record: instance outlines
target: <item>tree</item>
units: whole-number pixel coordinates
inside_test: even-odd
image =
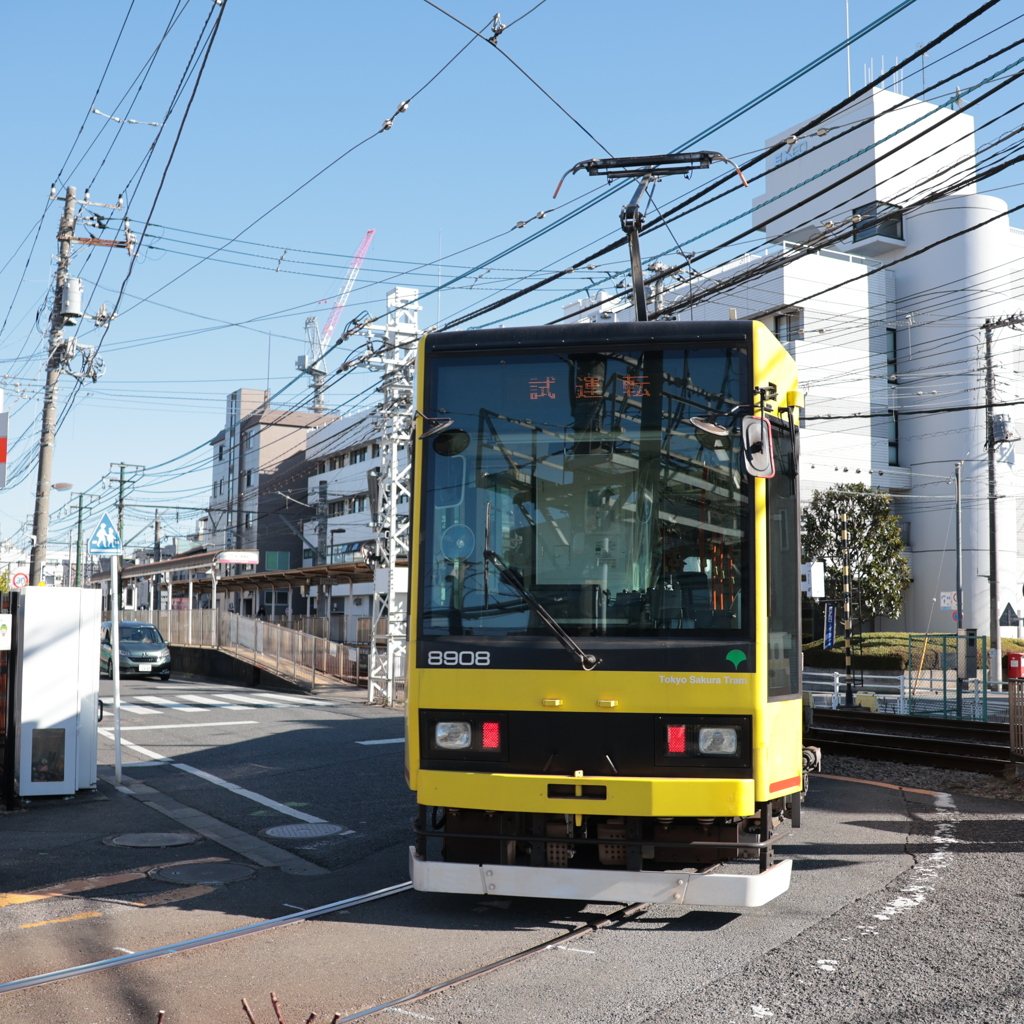
[[[904,593],[911,581],[909,565],[904,555],[900,519],[892,510],[890,494],[859,484],[838,484],[825,490],[815,492],[802,517],[804,560],[824,561],[826,569],[826,594],[829,599],[842,600],[842,513],[846,511],[853,596],[859,612],[857,617],[861,622],[882,615],[894,618],[901,613]]]
[[[0,593],[6,593],[10,591],[10,568],[0,571]]]

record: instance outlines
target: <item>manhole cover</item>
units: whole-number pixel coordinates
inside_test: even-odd
[[[263,831],[263,835],[280,838],[309,838],[325,836],[345,831],[342,826],[328,823],[298,823],[269,828]]]
[[[111,838],[108,843],[115,846],[137,848],[162,848],[188,845],[197,841],[200,837],[189,833],[173,832],[161,833],[136,833],[119,835]]]
[[[253,869],[238,864],[226,863],[208,863],[175,866],[160,869],[152,873],[151,877],[164,881],[181,884],[222,884],[236,881],[251,877],[254,873]]]

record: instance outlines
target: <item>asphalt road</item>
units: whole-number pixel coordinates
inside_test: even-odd
[[[276,990],[288,1022],[354,1010],[425,987],[540,942],[554,946],[536,957],[393,1012],[446,1022],[738,1022],[748,1020],[873,1022],[1021,1021],[1021,988],[1012,975],[1024,891],[1020,805],[904,792],[878,786],[821,779],[814,782],[802,828],[781,852],[796,861],[792,889],[767,907],[737,912],[658,906],[623,924],[565,945],[560,935],[615,908],[574,903],[407,893],[326,917],[180,954],[0,997],[0,1020],[7,1024],[149,1024],[165,1009],[167,1024],[245,1024],[239,1000],[246,996],[261,1022],[273,1020],[267,995]],[[401,741],[403,729],[401,713],[365,705],[363,692],[338,690],[313,702],[209,681],[125,681],[124,738],[136,746],[126,751],[124,787],[102,782],[96,795],[36,801],[25,812],[0,817],[0,890],[55,889],[68,880],[99,875],[95,888],[24,902],[0,897],[0,979],[5,981],[225,930],[404,881],[413,801],[403,781]],[[252,877],[226,885],[176,887],[138,870],[160,863],[211,858],[252,867]],[[125,832],[184,831],[183,819],[208,833],[190,846],[152,850],[118,848],[104,841]],[[290,840],[263,836],[263,830],[312,818],[344,827],[333,836]],[[112,762],[112,743],[101,737],[100,761]]]

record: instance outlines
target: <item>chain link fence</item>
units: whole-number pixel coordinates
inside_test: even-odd
[[[907,683],[907,713],[982,721],[989,721],[988,654],[988,638],[971,634],[909,634],[908,640]]]

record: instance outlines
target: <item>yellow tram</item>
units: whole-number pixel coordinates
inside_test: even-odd
[[[410,867],[415,888],[430,891],[735,906],[761,905],[789,888],[791,861],[774,861],[773,844],[788,823],[798,824],[803,775],[799,645],[800,562],[797,440],[801,400],[794,361],[766,327],[757,321],[601,323],[433,334],[421,341],[411,564],[406,774],[419,804]]]

